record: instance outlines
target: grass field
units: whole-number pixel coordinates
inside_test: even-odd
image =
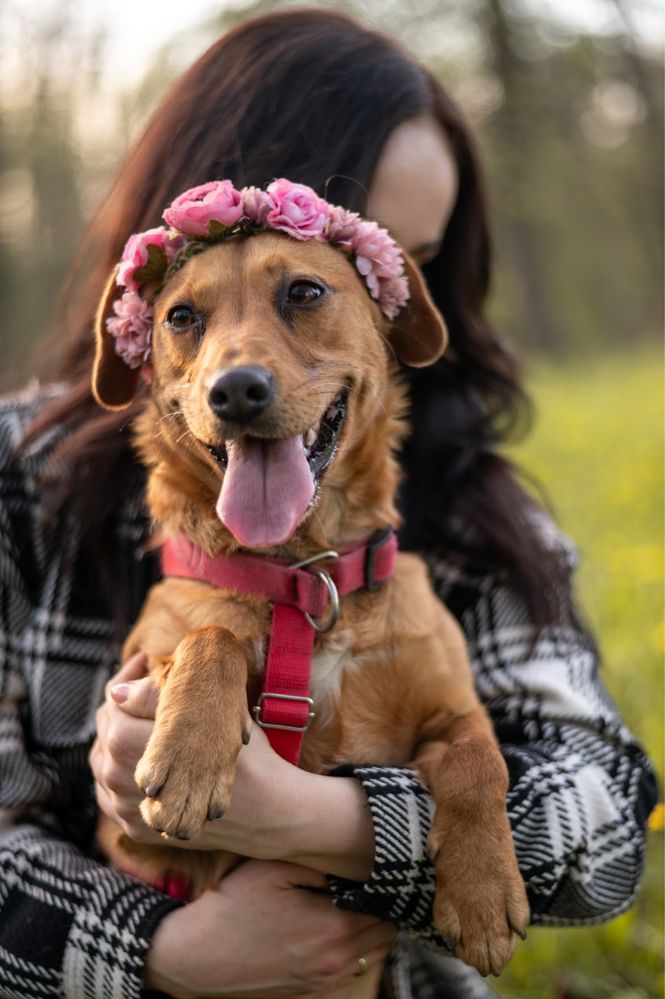
[[[582,558],[577,594],[601,645],[605,681],[629,725],[652,755],[662,780],[663,772],[663,654],[665,650],[663,615],[663,358],[654,347],[564,367],[535,367],[528,380],[540,414],[532,434],[510,454],[544,486],[561,526],[577,542]],[[532,929],[496,987],[505,999],[656,999],[663,996],[663,831],[651,831],[648,864],[640,897],[631,911],[605,926],[579,929]]]

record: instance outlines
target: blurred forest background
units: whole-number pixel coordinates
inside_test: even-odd
[[[600,638],[608,687],[663,772],[663,421],[662,376],[663,177],[663,30],[649,39],[635,24],[651,0],[596,0],[598,31],[555,15],[557,4],[504,0],[344,0],[323,5],[346,10],[395,34],[440,76],[474,124],[486,162],[494,214],[497,266],[492,303],[493,319],[524,355],[539,415],[535,430],[511,452],[545,486],[561,525],[579,542],[583,559],[579,590],[587,613]],[[48,332],[58,290],[88,217],[108,190],[114,169],[168,84],[222,31],[246,16],[288,6],[275,0],[229,5],[188,28],[146,61],[143,75],[110,87],[104,69],[112,29],[82,30],[78,3],[51,3],[43,17],[29,16],[30,4],[9,1],[0,17],[12,16],[12,46],[4,45],[0,107],[0,291],[4,317],[0,333],[0,384],[16,385],[37,366],[36,346]],[[662,816],[652,819],[651,848],[644,888],[635,908],[609,925],[595,929],[533,930],[496,988],[507,999],[654,999],[663,995],[663,905]],[[160,17],[168,22],[168,5],[160,5]]]

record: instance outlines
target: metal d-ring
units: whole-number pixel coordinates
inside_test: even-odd
[[[329,573],[322,569],[316,569],[315,573],[325,585],[329,593],[330,603],[328,614],[323,620],[318,620],[311,616],[308,612],[304,612],[304,616],[312,628],[318,633],[322,634],[331,630],[335,625],[339,617],[340,606],[338,590]],[[290,566],[293,569],[300,569],[326,559],[339,559],[339,554],[333,550],[327,550]]]

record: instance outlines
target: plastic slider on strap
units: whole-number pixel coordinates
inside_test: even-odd
[[[364,578],[364,584],[366,589],[370,592],[374,592],[382,586],[384,580],[376,580],[376,571],[377,559],[382,548],[391,538],[394,533],[392,527],[375,532],[370,539],[367,545]]]
[[[263,691],[260,696],[257,703],[253,708],[254,719],[261,728],[295,732],[304,732],[308,730],[315,715],[313,708],[315,703],[311,697],[304,696],[274,693]],[[300,726],[285,724],[270,723],[263,720],[261,716],[262,707],[267,698],[283,701],[298,702],[309,705],[306,724]]]

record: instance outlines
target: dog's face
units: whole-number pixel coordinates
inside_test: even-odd
[[[312,511],[320,494],[328,487],[344,488],[350,459],[378,419],[384,419],[391,361],[385,321],[353,265],[337,250],[319,241],[299,242],[274,232],[222,242],[193,257],[169,279],[155,300],[152,345],[152,396],[158,412],[161,441],[187,452],[215,493],[216,517],[242,546],[272,549],[288,541]],[[415,301],[411,320],[418,328],[409,333],[397,328],[396,343],[406,336],[407,349],[433,360],[445,346],[445,329],[425,293],[419,275],[409,274]],[[104,402],[104,359],[98,356],[96,394]],[[111,346],[98,329],[98,348],[102,355]]]

